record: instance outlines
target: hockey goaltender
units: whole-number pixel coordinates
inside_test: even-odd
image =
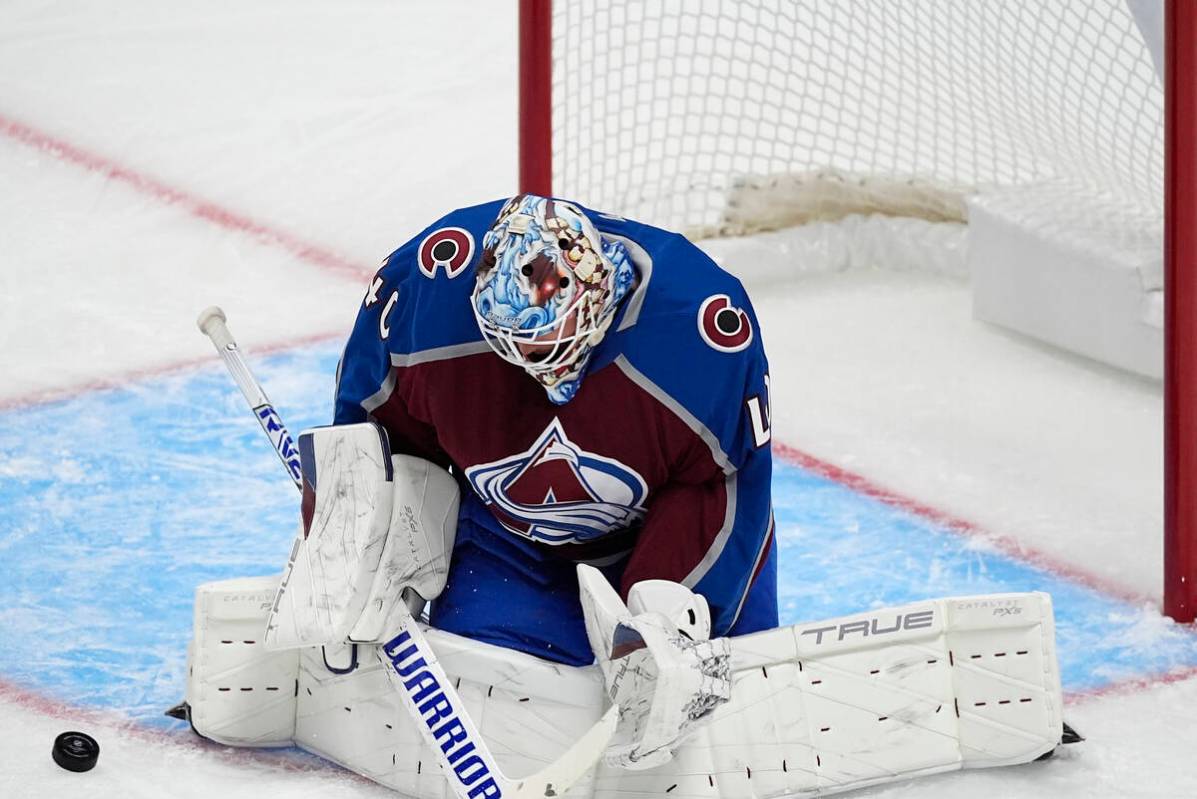
[[[770,497],[769,372],[755,315],[741,285],[681,236],[556,199],[523,195],[449,213],[389,256],[369,285],[338,371],[334,425],[305,431],[297,442],[303,489],[300,527],[283,575],[213,582],[198,588],[186,701],[173,711],[204,737],[236,747],[302,747],[415,799],[573,796],[618,799],[676,796],[748,799],[819,795],[946,771],[1022,764],[1049,754],[1065,737],[1050,597],[1039,593],[939,599],[790,627],[777,628],[776,553]]]

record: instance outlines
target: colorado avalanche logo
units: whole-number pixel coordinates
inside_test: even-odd
[[[728,295],[718,294],[707,298],[701,305],[698,315],[698,327],[700,334],[709,346],[723,352],[738,352],[747,347],[752,340],[753,332],[750,320],[745,311],[732,305]]]
[[[418,248],[418,262],[421,273],[430,278],[435,278],[438,268],[443,268],[449,278],[454,278],[471,262],[474,251],[474,240],[469,232],[459,227],[445,227],[432,232],[422,240]]]
[[[474,490],[507,529],[519,535],[551,544],[561,544],[587,540],[637,524],[645,514],[646,483],[638,473],[618,461],[584,451],[568,439],[559,421],[555,418],[529,449],[518,455],[466,469],[466,476]]]

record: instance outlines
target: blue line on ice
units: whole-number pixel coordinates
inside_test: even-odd
[[[296,520],[296,493],[220,365],[0,415],[0,623],[0,678],[64,701],[119,710],[140,721],[166,725],[161,712],[182,697],[193,588],[202,581],[278,572],[285,561]],[[1065,690],[1096,688],[1116,680],[1197,664],[1197,639],[1148,608],[1137,608],[1022,563],[818,476],[780,462],[775,468],[774,491],[781,562],[780,597],[783,623],[813,620],[931,596],[1041,589],[1054,595]],[[255,367],[292,432],[329,421],[336,348],[322,346],[258,360]]]

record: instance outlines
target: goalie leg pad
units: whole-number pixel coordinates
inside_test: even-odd
[[[266,651],[261,635],[278,583],[278,576],[228,580],[201,585],[197,591],[194,614],[194,635],[190,645],[186,700],[190,707],[191,724],[200,735],[227,745],[257,747],[291,746],[294,733],[299,655],[295,650],[278,652]]]
[[[1053,749],[1062,738],[1061,694],[1050,599],[1044,594],[1012,594],[931,601],[731,638],[732,699],[714,711],[712,722],[682,743],[670,763],[634,773],[601,764],[594,775],[565,794],[580,799],[657,799],[667,792],[713,799],[747,799],[823,795],[940,772],[1028,762]],[[426,635],[490,747],[507,774],[528,774],[558,756],[600,716],[605,684],[597,666],[574,668],[430,629]],[[275,653],[298,658],[298,697],[293,709],[295,743],[416,799],[444,799],[449,786],[377,659],[359,650],[356,669],[339,674],[331,672],[353,662],[352,649],[327,658],[321,648]],[[269,725],[248,708],[264,694],[215,690],[222,684],[204,668],[224,665],[199,652],[220,646],[218,628],[200,638],[200,605],[211,609],[215,600],[197,602],[197,640],[188,700],[205,707],[196,726],[200,733],[232,745],[258,745],[287,736],[286,721]],[[208,684],[207,701],[192,686]]]
[[[828,794],[945,771],[1026,763],[1053,749],[1062,739],[1061,699],[1050,598],[1045,594],[1017,594],[937,600],[733,638],[733,699],[715,711],[715,719],[680,748],[671,764],[648,772],[601,773],[595,793],[605,799],[655,796],[676,783],[680,795],[744,799]]]
[[[563,753],[599,719],[603,708],[603,680],[596,667],[575,668],[547,662],[520,652],[467,639],[435,629],[425,629],[425,635],[464,704],[463,710],[473,721],[505,774],[524,775],[538,771]],[[430,750],[387,675],[390,663],[385,664],[371,653],[359,655],[359,667],[350,674],[334,675],[325,668],[319,650],[304,649],[301,654],[295,743],[302,748],[338,763],[414,799],[441,799],[454,794],[438,764],[437,754]],[[445,718],[436,735],[446,752],[465,750],[464,729]],[[593,775],[575,786],[565,796],[589,796]],[[431,695],[423,717],[430,718],[443,711]],[[479,799],[491,799],[479,783]],[[466,753],[454,765],[466,763]],[[359,646],[359,651],[377,648]]]

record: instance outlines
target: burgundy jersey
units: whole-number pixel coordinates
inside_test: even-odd
[[[394,450],[427,458],[453,471],[463,488],[458,537],[446,590],[433,606],[432,621],[438,627],[566,662],[590,663],[573,570],[578,560],[598,564],[624,593],[637,581],[656,578],[678,581],[705,596],[711,606],[714,636],[776,626],[775,571],[771,542],[768,370],[757,322],[743,287],[683,237],[635,222],[590,212],[601,234],[624,242],[637,269],[637,282],[587,367],[578,393],[564,405],[553,404],[536,380],[492,352],[477,328],[470,302],[479,241],[502,207],[502,201],[452,212],[393,253],[372,280],[339,368],[335,422],[375,421],[387,428]]]

